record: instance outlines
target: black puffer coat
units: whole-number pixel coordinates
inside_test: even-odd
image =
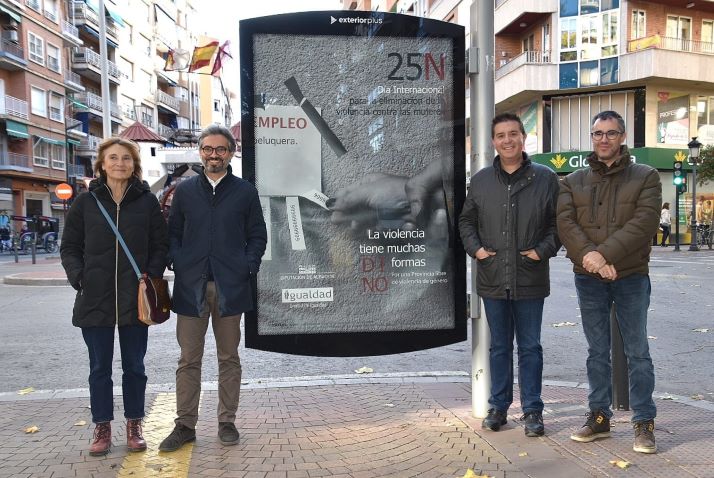
[[[506,299],[509,290],[511,299],[537,299],[546,297],[550,294],[549,259],[555,256],[560,246],[556,228],[556,209],[559,187],[557,175],[547,167],[532,163],[524,153],[524,165],[512,176],[510,185],[500,166],[500,157],[496,157],[492,167],[484,168],[472,177],[469,191],[459,221],[460,234],[466,251],[471,257],[482,247],[497,254],[478,261],[477,280],[477,292],[482,297],[497,299]],[[519,253],[533,248],[541,259],[537,262]]]
[[[80,327],[109,327],[139,324],[137,308],[137,276],[116,237],[90,193],[82,193],[77,197],[68,213],[61,241],[61,260],[70,284],[77,290],[72,319],[73,325]],[[167,227],[157,199],[150,191],[146,183],[132,178],[119,207],[114,201],[104,179],[93,180],[89,189],[95,193],[118,227],[140,270],[154,277],[162,277],[165,268],[168,245]]]

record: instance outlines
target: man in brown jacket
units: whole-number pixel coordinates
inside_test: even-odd
[[[625,142],[625,122],[615,111],[604,111],[594,116],[591,128],[593,152],[588,158],[589,167],[572,172],[561,183],[557,212],[557,223],[559,235],[574,266],[575,280],[584,331],[589,346],[586,366],[590,391],[588,399],[590,411],[585,425],[570,437],[575,441],[588,442],[609,436],[612,398],[609,318],[612,303],[616,305],[616,316],[622,335],[629,368],[630,396],[635,433],[634,452],[655,453],[654,420],[657,411],[652,398],[655,378],[647,340],[647,315],[651,289],[648,266],[651,240],[658,227],[661,202],[661,182],[656,170],[648,166],[634,163]]]

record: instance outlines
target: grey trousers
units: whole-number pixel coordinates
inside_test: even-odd
[[[201,387],[201,372],[205,338],[209,320],[209,313],[216,342],[219,375],[218,379],[219,397],[217,416],[219,422],[234,422],[239,400],[242,371],[238,350],[241,335],[240,326],[240,315],[220,317],[218,296],[214,282],[208,282],[206,292],[207,310],[202,311],[202,317],[194,317],[178,315],[176,329],[177,337],[181,352],[176,375],[177,418],[174,422],[195,430],[197,424]]]

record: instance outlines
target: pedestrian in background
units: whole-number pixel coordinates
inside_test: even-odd
[[[588,398],[590,411],[582,428],[570,436],[574,441],[587,442],[610,436],[611,407],[612,403],[610,313],[613,303],[623,340],[629,373],[630,403],[635,434],[634,452],[655,453],[654,419],[657,411],[652,398],[655,382],[654,369],[649,351],[647,329],[647,315],[651,292],[648,265],[651,250],[649,242],[659,223],[658,211],[662,202],[661,184],[658,172],[649,166],[632,162],[631,155],[626,145],[625,121],[616,111],[604,111],[594,116],[591,126],[593,153],[587,157],[588,167],[573,172],[562,181],[558,204],[558,232],[574,265],[575,281],[583,327],[588,344],[587,372],[590,390]]]
[[[61,243],[61,260],[71,286],[77,291],[72,318],[73,325],[80,327],[88,350],[90,367],[89,382],[92,420],[96,425],[89,455],[100,456],[109,452],[111,445],[111,422],[114,416],[112,369],[115,327],[118,331],[122,369],[122,392],[129,452],[146,450],[141,421],[145,415],[145,394],[147,379],[144,362],[148,338],[148,327],[138,320],[137,299],[138,280],[131,264],[96,201],[100,201],[118,228],[141,271],[153,277],[163,277],[168,249],[167,229],[158,201],[142,178],[139,146],[131,141],[114,137],[100,142],[94,167],[96,178],[89,184],[89,192],[81,193],[72,204],[67,216]]]
[[[671,228],[671,214],[669,210],[670,205],[666,201],[662,206],[660,217],[660,229],[662,230],[662,234],[661,247],[665,247],[667,244],[667,240],[670,234]]]
[[[488,414],[481,426],[496,432],[507,423],[507,412],[513,400],[513,341],[515,336],[518,347],[518,359],[520,398],[526,435],[531,437],[544,435],[543,404],[541,399],[543,356],[540,340],[544,299],[550,294],[549,259],[555,256],[560,246],[556,230],[556,206],[559,187],[557,175],[549,168],[533,163],[523,151],[526,134],[520,118],[512,114],[500,114],[492,120],[492,143],[498,154],[490,166],[481,170],[472,177],[469,191],[459,220],[460,234],[467,253],[477,261],[477,290],[484,303],[491,339],[490,351],[491,385]]]
[[[202,173],[180,183],[175,190],[169,215],[170,258],[175,274],[173,294],[173,310],[178,314],[176,332],[181,351],[176,377],[177,416],[174,430],[160,445],[160,451],[175,451],[188,442],[195,440],[201,387],[201,370],[206,332],[210,318],[215,337],[219,367],[218,439],[226,446],[239,443],[239,433],[234,424],[239,399],[242,371],[238,352],[241,314],[253,309],[253,286],[267,242],[267,232],[256,188],[248,182],[232,174],[230,162],[236,150],[236,142],[229,130],[219,125],[211,125],[203,130],[199,138],[199,151],[204,168]]]

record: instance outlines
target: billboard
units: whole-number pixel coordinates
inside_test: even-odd
[[[240,21],[243,176],[257,185],[270,238],[256,284],[256,309],[246,316],[246,347],[290,353],[329,356],[352,356],[397,353],[453,343],[466,339],[465,257],[455,228],[465,193],[464,110],[464,30],[462,26],[411,16],[371,12],[335,11],[279,15]]]

